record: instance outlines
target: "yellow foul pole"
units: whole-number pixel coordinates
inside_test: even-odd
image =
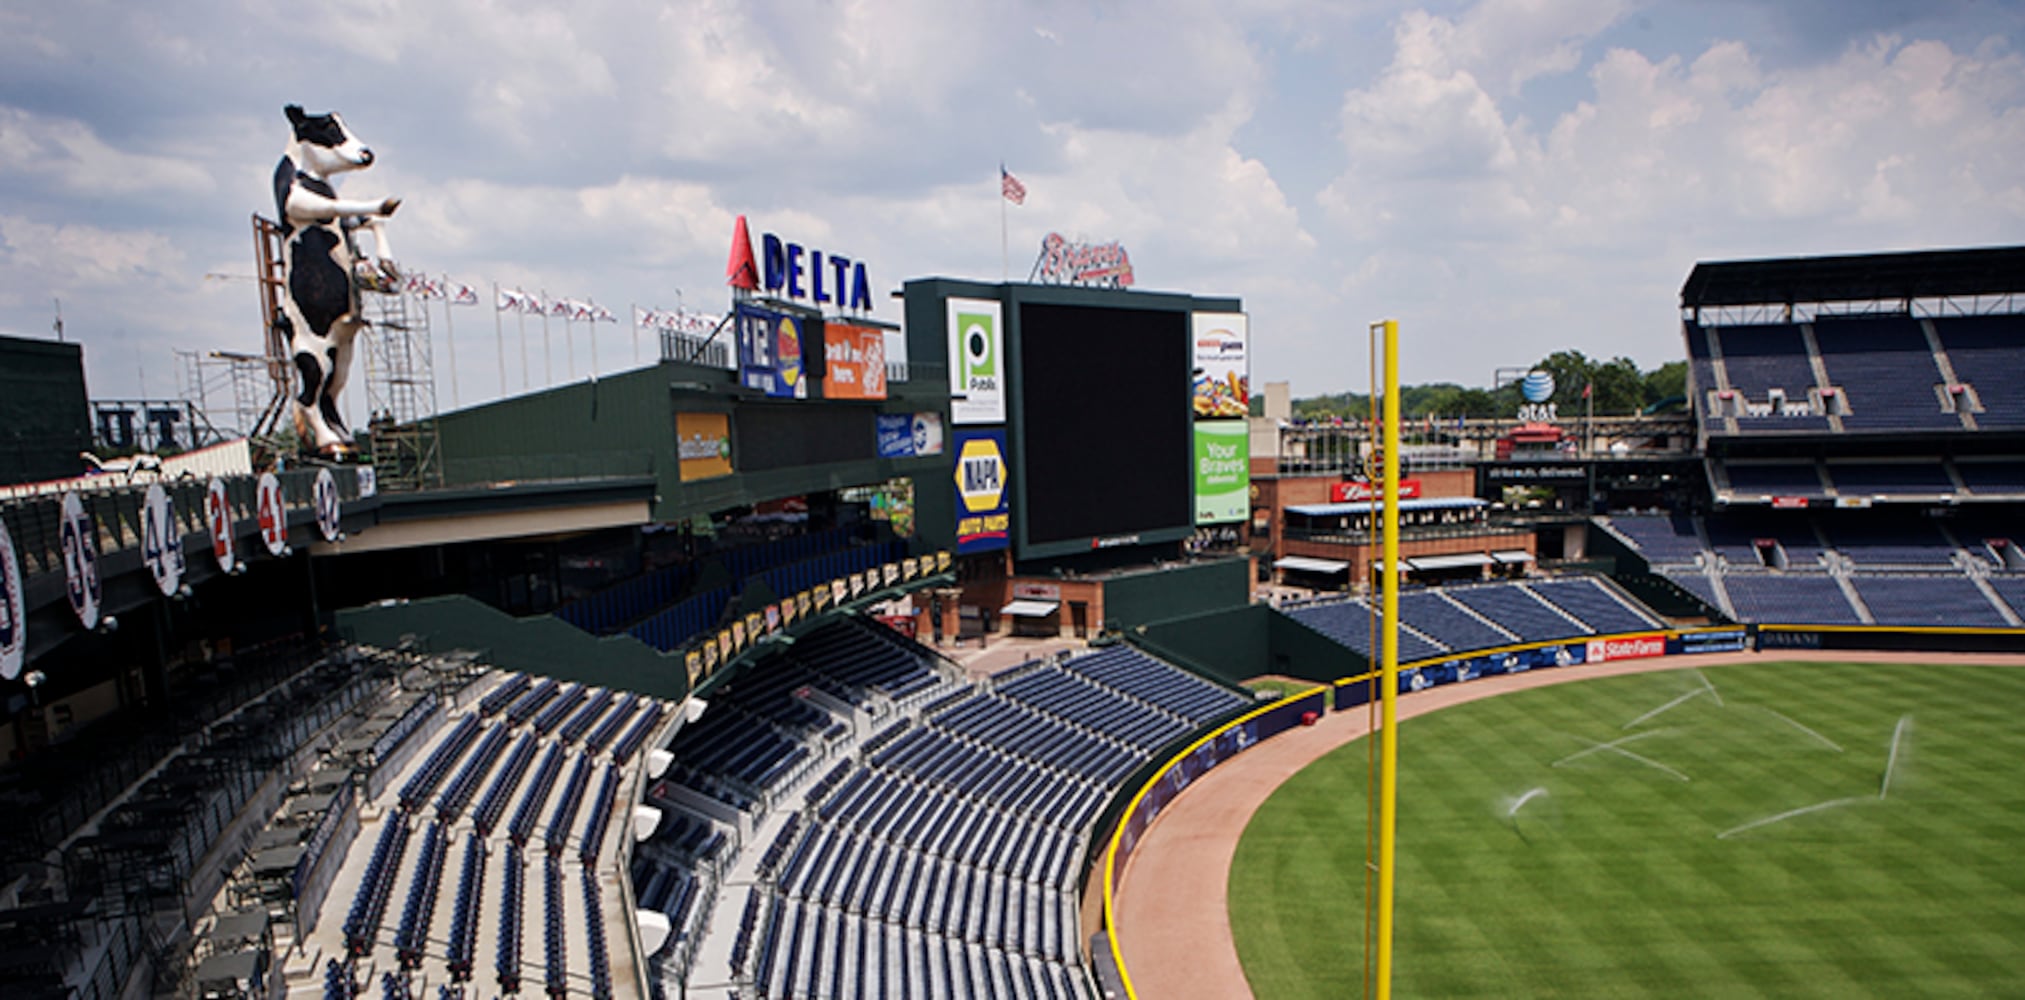
[[[1396,715],[1398,663],[1399,498],[1400,470],[1400,414],[1397,321],[1387,320],[1381,323],[1383,340],[1382,483],[1382,548],[1383,568],[1381,578],[1382,635],[1380,683],[1382,692],[1377,931],[1376,994],[1378,1000],[1391,998],[1395,871],[1396,785],[1398,754]]]

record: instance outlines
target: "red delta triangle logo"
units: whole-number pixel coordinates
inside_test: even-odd
[[[727,265],[726,278],[730,287],[750,292],[759,289],[759,278],[746,218],[742,213],[736,219],[734,237]]]

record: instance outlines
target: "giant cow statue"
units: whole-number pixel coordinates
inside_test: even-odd
[[[273,179],[282,243],[283,284],[273,323],[288,346],[301,383],[294,401],[294,421],[303,449],[335,460],[352,451],[352,439],[337,400],[347,380],[355,338],[367,322],[361,311],[361,287],[391,287],[397,276],[383,224],[401,204],[397,197],[374,201],[339,199],[332,182],[337,174],[371,166],[375,155],[351,133],[338,114],[308,115],[297,105],[283,109],[294,130]],[[361,256],[355,236],[362,229],[374,237],[371,260]]]

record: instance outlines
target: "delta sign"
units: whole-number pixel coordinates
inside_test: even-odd
[[[1009,543],[1008,465],[1005,460],[1005,432],[1001,430],[980,431],[958,430],[954,434],[955,448],[954,480],[960,503],[957,528],[957,552],[963,554],[1004,549]]]
[[[872,302],[865,263],[786,241],[771,232],[763,234],[757,267],[745,216],[738,216],[727,272],[728,284],[746,291],[763,291],[775,297],[818,305],[833,304],[837,309],[871,310]]]

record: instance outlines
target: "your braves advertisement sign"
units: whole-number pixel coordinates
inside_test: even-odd
[[[825,383],[824,394],[827,398],[877,400],[886,399],[885,333],[880,329],[828,322],[824,329]]]
[[[1193,412],[1199,418],[1242,418],[1249,415],[1248,369],[1247,360],[1248,316],[1240,313],[1200,313],[1192,315],[1193,349]]]
[[[955,439],[956,456],[954,478],[959,498],[957,534],[957,551],[962,554],[1003,549],[1009,544],[1008,464],[1005,460],[1005,432],[1001,430],[985,431],[957,431]]]
[[[741,385],[777,398],[807,398],[807,375],[803,355],[804,348],[800,321],[792,316],[742,303],[734,311]]]
[[[25,660],[26,636],[26,614],[19,563],[13,543],[4,521],[0,521],[0,678],[11,680],[19,675]]]
[[[1244,420],[1206,420],[1194,424],[1194,466],[1195,523],[1200,525],[1244,520],[1249,513],[1248,430]]]
[[[1005,368],[1003,361],[1003,328],[1001,303],[993,300],[950,298],[946,303],[952,423],[959,425],[1004,423],[1006,416],[1005,397],[1006,391]]]

